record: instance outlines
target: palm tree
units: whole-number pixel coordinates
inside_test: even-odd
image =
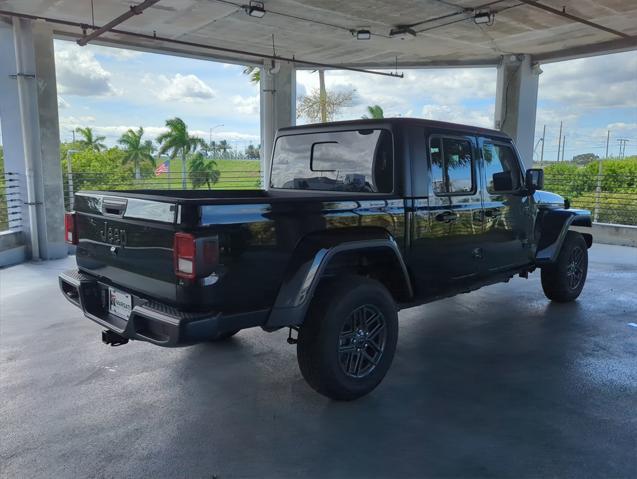
[[[226,157],[228,153],[232,148],[228,143],[226,140],[220,140],[219,144],[218,145],[218,149],[221,153],[221,157],[224,158]]]
[[[374,106],[368,106],[366,111],[370,114],[368,115],[363,115],[362,118],[365,119],[383,119],[384,117],[384,112],[381,106],[377,105],[372,105]]]
[[[123,163],[132,163],[134,166],[136,180],[141,178],[140,165],[143,161],[148,161],[154,165],[154,158],[152,154],[154,147],[151,140],[142,141],[142,137],[144,133],[143,127],[139,127],[137,131],[130,129],[122,135],[118,141],[118,143],[124,147],[126,153],[123,159]]]
[[[259,148],[260,150],[260,145],[256,147],[254,145],[250,144],[249,144],[245,151],[245,156],[249,159],[258,159],[260,155]]]
[[[250,78],[250,82],[254,84],[258,84],[260,83],[260,79],[261,71],[259,67],[251,66],[245,66],[243,70],[243,74],[248,75]]]
[[[213,159],[214,157],[215,159],[218,149],[219,151],[219,146],[217,142],[215,140],[211,140],[208,146],[208,150],[211,154]]]
[[[78,127],[75,131],[81,135],[82,139],[76,140],[81,149],[91,149],[98,152],[106,148],[106,144],[102,143],[106,138],[103,136],[98,136],[94,135],[92,128],[88,127]]]
[[[187,189],[186,170],[186,154],[193,152],[199,147],[204,147],[205,143],[203,139],[195,136],[190,136],[186,125],[182,119],[176,117],[165,121],[169,131],[161,134],[157,137],[157,141],[160,145],[159,154],[169,153],[170,158],[174,159],[177,155],[181,155],[182,165],[182,185],[183,189]]]
[[[213,185],[217,183],[221,174],[217,167],[217,163],[213,160],[205,159],[203,155],[198,151],[191,159],[189,165],[189,174],[191,183],[194,189],[206,184],[210,190]]]

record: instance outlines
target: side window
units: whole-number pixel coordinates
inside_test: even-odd
[[[484,166],[486,174],[487,190],[492,193],[500,191],[513,191],[519,189],[521,185],[521,174],[515,153],[510,146],[485,142],[482,150],[484,161]]]
[[[470,193],[474,190],[473,162],[472,145],[468,140],[451,138],[432,137],[430,141],[430,152],[432,179],[434,192],[439,195]]]

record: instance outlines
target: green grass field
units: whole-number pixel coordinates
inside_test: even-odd
[[[213,186],[213,189],[249,189],[260,188],[261,184],[261,179],[260,164],[259,160],[240,160],[218,159],[215,161],[221,174],[219,181]],[[181,175],[182,161],[179,159],[170,160],[169,173],[146,181],[153,183],[161,183],[161,187],[180,189],[182,185],[182,179]],[[190,188],[190,182],[188,182]]]

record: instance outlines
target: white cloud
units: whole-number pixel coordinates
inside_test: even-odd
[[[236,95],[232,97],[232,102],[235,107],[237,112],[247,115],[259,115],[259,96],[258,94],[254,96],[245,97],[240,95]]]
[[[96,134],[106,136],[106,144],[115,145],[118,138],[124,133],[130,129],[136,130],[141,125],[98,125],[94,124],[96,120],[93,116],[82,116],[78,117],[70,116],[60,118],[60,128],[63,133],[63,140],[69,136],[66,132],[70,132],[74,130],[78,127],[90,126]],[[216,130],[212,132],[212,139],[217,140],[225,139],[232,142],[251,143],[259,143],[260,139],[259,135],[250,134],[231,130],[227,131]],[[164,126],[149,125],[151,126],[143,126],[145,138],[155,141],[157,137],[168,129]],[[188,131],[190,135],[199,137],[208,141],[210,134],[209,130],[203,130],[193,129]]]
[[[63,94],[67,95],[90,96],[101,96],[118,94],[111,82],[111,73],[104,69],[91,51],[75,45],[66,45],[57,41],[55,54],[58,91]]]
[[[475,69],[413,70],[405,70],[403,79],[343,71],[327,71],[326,76],[326,84],[328,91],[349,88],[355,90],[354,100],[349,108],[345,108],[341,116],[345,118],[356,118],[365,114],[367,105],[380,105],[384,110],[386,117],[401,116],[411,116],[414,111],[424,111],[423,105],[428,106],[427,114],[444,115],[447,119],[455,112],[454,117],[463,118],[469,117],[472,123],[492,127],[492,123],[485,125],[486,120],[492,117],[493,113],[480,110],[475,115],[461,105],[468,101],[493,99],[495,95],[496,77],[496,69]],[[318,74],[308,71],[298,71],[297,75],[298,91],[299,96],[318,87]]]
[[[182,75],[178,73],[171,77],[164,75],[153,77],[147,75],[141,80],[144,84],[151,88],[157,98],[166,102],[179,101],[191,103],[203,101],[211,99],[216,96],[216,92],[195,75],[191,74]]]
[[[87,126],[87,124],[91,124],[95,122],[95,117],[90,115],[86,115],[84,116],[65,116],[59,118],[60,124],[67,128],[71,128],[82,127]]]
[[[568,107],[581,113],[587,110],[599,108],[633,108],[637,107],[637,55],[628,53],[624,54],[608,55],[550,64],[541,66],[544,72],[540,77],[540,94],[543,99],[562,102]]]
[[[115,59],[121,61],[126,61],[140,56],[144,53],[138,51],[120,48],[109,47],[98,45],[90,45],[83,48],[88,48],[95,54],[104,56]]]
[[[611,123],[607,125],[607,129],[610,130],[617,130],[624,131],[629,130],[627,131],[637,130],[637,123],[615,122],[616,123]]]
[[[482,109],[468,109],[457,105],[451,106],[447,105],[429,104],[422,107],[422,117],[429,119],[464,124],[488,128],[493,128],[494,119],[493,118],[493,107],[488,110]]]

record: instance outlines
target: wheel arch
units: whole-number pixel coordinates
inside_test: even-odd
[[[584,238],[589,249],[592,245],[593,240],[592,231],[592,221],[590,212],[587,210],[567,209],[558,208],[544,211],[537,225],[538,246],[536,251],[535,260],[538,265],[547,264],[551,264],[556,261],[565,239],[568,232],[573,231],[580,233]]]
[[[318,235],[305,238],[297,247],[293,256],[269,317],[263,329],[274,329],[302,324],[309,305],[321,280],[340,274],[363,274],[379,281],[387,288],[396,302],[409,301],[413,296],[411,279],[397,242],[389,232],[380,228],[363,228],[362,231],[342,231],[337,234]]]

